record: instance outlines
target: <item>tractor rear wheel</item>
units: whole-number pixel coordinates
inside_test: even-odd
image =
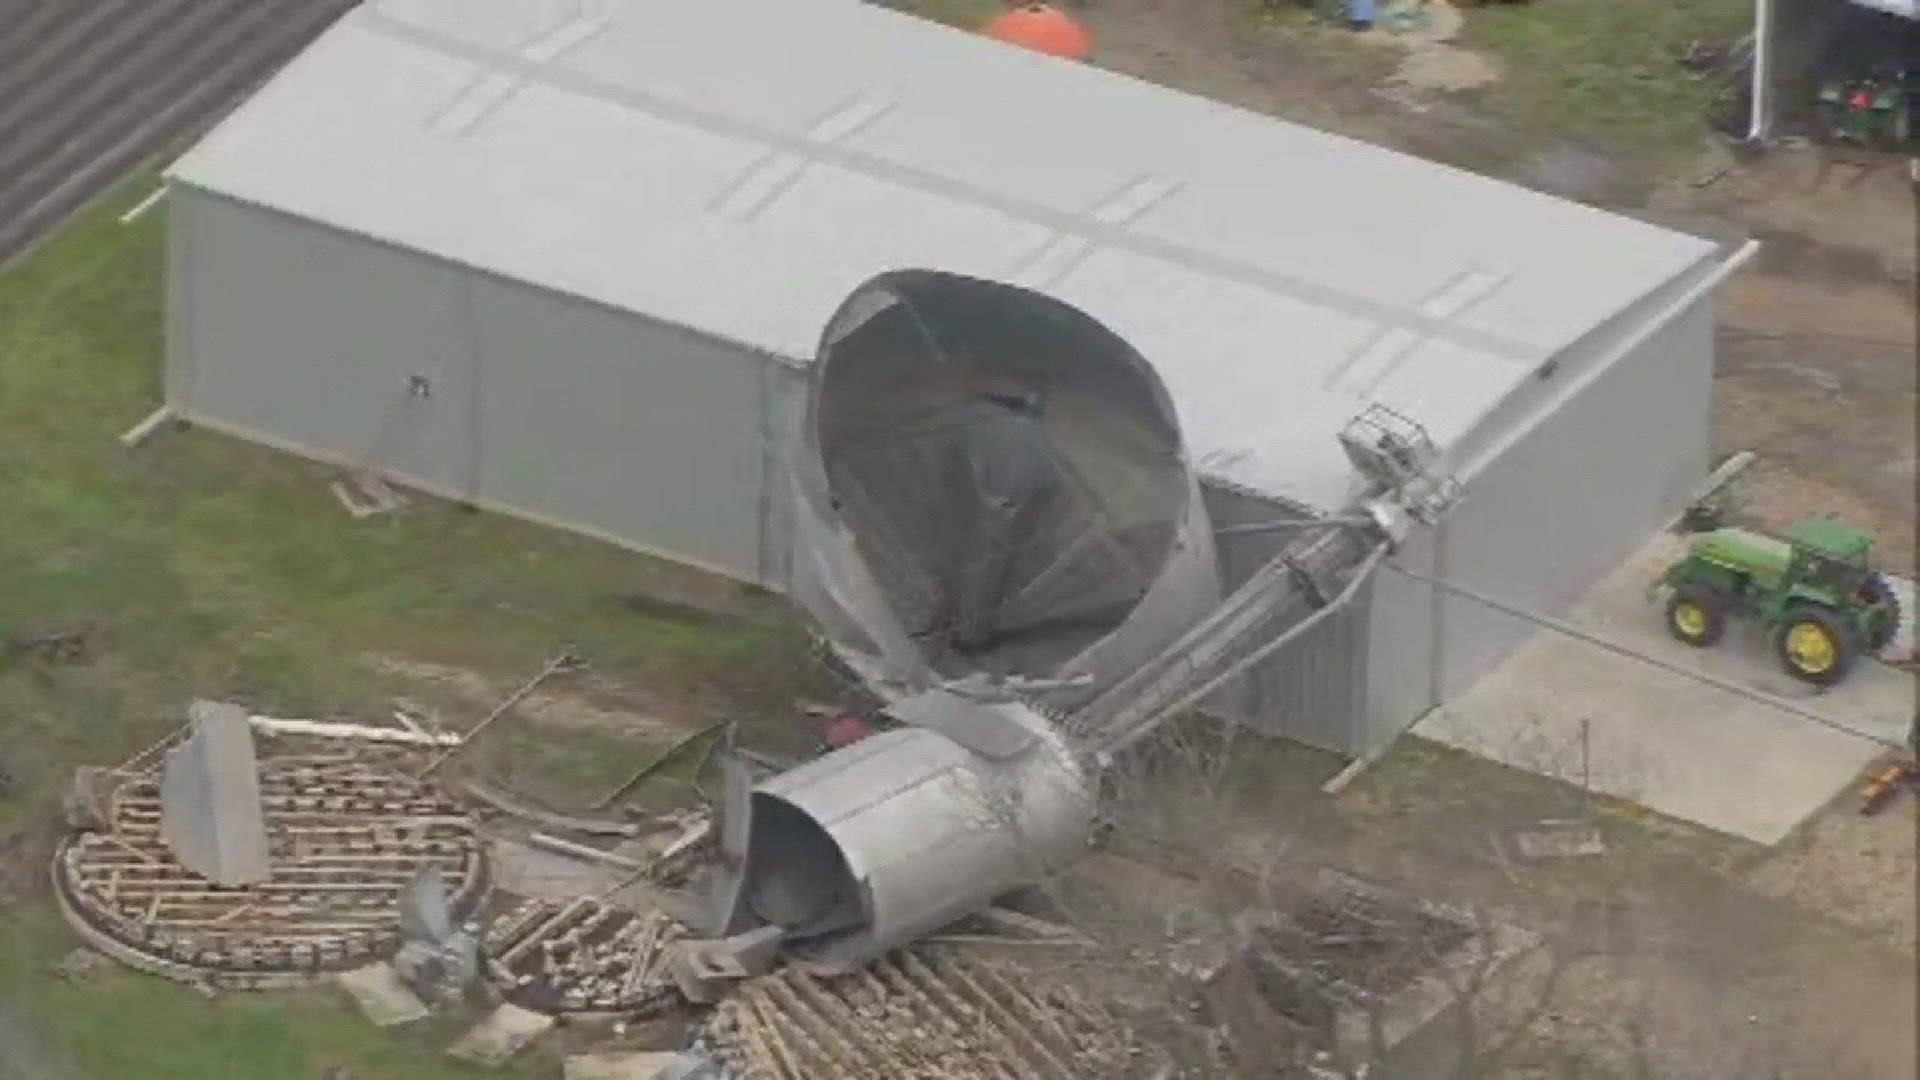
[[[1711,647],[1719,641],[1726,629],[1727,606],[1720,596],[1710,590],[1694,587],[1678,589],[1667,604],[1666,615],[1668,629],[1675,638],[1684,643],[1697,648]]]
[[[1867,645],[1875,655],[1885,650],[1897,634],[1903,615],[1897,594],[1883,575],[1875,574],[1868,581],[1862,592],[1862,598],[1870,604],[1878,605],[1884,603],[1889,614],[1872,625],[1868,632]]]
[[[1790,611],[1778,627],[1775,636],[1776,651],[1785,672],[1804,682],[1821,687],[1834,685],[1844,677],[1857,656],[1858,646],[1845,620],[1825,608],[1801,607]]]

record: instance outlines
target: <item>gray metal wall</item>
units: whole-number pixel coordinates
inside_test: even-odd
[[[769,486],[780,425],[789,422],[799,374],[776,361],[695,333],[472,271],[190,189],[176,189],[170,203],[173,266],[167,391],[170,403],[189,419],[320,459],[374,467],[428,491],[564,527],[768,586],[782,584],[784,540]],[[412,375],[427,379],[425,401],[407,392]]]
[[[1599,578],[1622,563],[1678,512],[1709,470],[1712,438],[1713,313],[1709,298],[1684,308],[1614,363],[1548,374],[1569,382],[1525,423],[1508,426],[1467,481],[1465,496],[1439,529],[1414,539],[1395,561],[1539,611],[1563,612]],[[1375,584],[1366,741],[1379,746],[1433,706],[1468,689],[1536,631],[1534,626],[1457,596],[1444,595],[1393,571],[1389,563]],[[1636,324],[1627,319],[1597,332],[1594,350],[1628,339]]]
[[[374,465],[424,488],[785,591],[791,546],[779,457],[805,406],[801,371],[694,333],[452,266],[184,187],[173,193],[168,399],[187,418],[323,460]],[[1412,538],[1397,560],[1542,610],[1561,610],[1675,512],[1709,467],[1713,320],[1709,301],[1699,301],[1609,366],[1575,359],[1485,425],[1468,451],[1486,459],[1469,478],[1466,497],[1440,530]],[[1532,633],[1532,627],[1464,600],[1441,596],[1386,567],[1357,601],[1208,704],[1257,730],[1352,755],[1384,745],[1435,704],[1468,688]],[[1295,515],[1287,504],[1208,487],[1206,501],[1216,527]],[[1274,553],[1284,533],[1224,543],[1220,554],[1229,589]],[[1628,339],[1644,316],[1634,312],[1582,345],[1595,356]],[[408,397],[410,375],[429,379],[428,400]]]

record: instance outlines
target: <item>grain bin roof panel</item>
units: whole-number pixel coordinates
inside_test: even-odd
[[[1705,242],[1101,71],[1013,49],[860,3],[794,5],[787,0],[606,0],[585,4],[484,0],[384,0],[358,9],[172,171],[193,186],[807,362],[832,311],[855,286],[884,271],[916,266],[1029,285],[1077,304],[1133,341],[1167,378],[1195,456],[1217,477],[1319,505],[1351,480],[1332,438],[1342,422],[1389,386],[1434,430],[1463,430],[1560,348],[1714,253]]]

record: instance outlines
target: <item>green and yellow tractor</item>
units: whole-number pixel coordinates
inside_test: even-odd
[[[1778,538],[1739,528],[1720,528],[1695,536],[1688,554],[1670,567],[1654,585],[1671,590],[1665,612],[1668,629],[1676,639],[1695,647],[1710,647],[1720,640],[1731,617],[1753,618],[1767,628],[1782,668],[1797,679],[1822,687],[1839,683],[1862,653],[1877,654],[1893,640],[1901,621],[1899,601],[1886,579],[1872,568],[1869,558],[1873,541],[1869,534],[1830,519],[1803,521]]]

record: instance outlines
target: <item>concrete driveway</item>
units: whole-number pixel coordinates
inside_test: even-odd
[[[1849,786],[1886,751],[1883,745],[1544,630],[1468,693],[1422,721],[1413,733],[1508,765],[1576,783],[1581,778],[1581,722],[1590,721],[1589,773],[1594,790],[1763,845],[1773,845]],[[1662,605],[1644,598],[1644,589],[1685,547],[1685,539],[1663,534],[1585,596],[1569,620],[1609,640],[1791,701],[1854,731],[1896,744],[1903,741],[1916,705],[1914,676],[1876,661],[1862,661],[1840,686],[1820,692],[1780,672],[1765,636],[1757,627],[1737,623],[1715,649],[1694,650],[1671,639],[1665,631]]]

